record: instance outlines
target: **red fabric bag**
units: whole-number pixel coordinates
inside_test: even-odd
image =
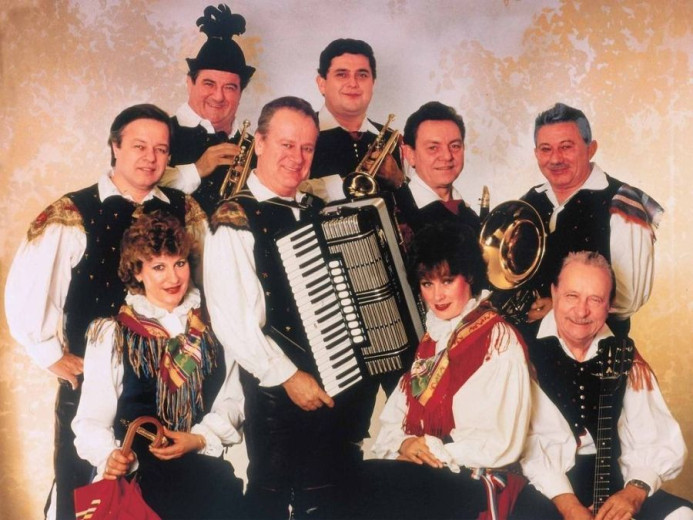
[[[159,516],[147,505],[142,497],[140,488],[136,480],[129,481],[123,477],[115,480],[102,480],[74,490],[74,497],[76,516],[76,520],[161,520]],[[121,450],[126,456],[130,451],[134,436],[140,426],[147,423],[154,424],[157,430],[154,445],[160,445],[163,440],[163,427],[156,418],[148,416],[142,416],[131,422],[128,428]]]

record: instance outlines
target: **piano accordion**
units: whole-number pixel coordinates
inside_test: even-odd
[[[421,309],[408,284],[403,260],[399,248],[396,229],[382,198],[368,198],[325,207],[315,220],[298,228],[276,240],[280,258],[290,285],[319,375],[326,392],[333,397],[366,378],[404,369],[407,350],[412,353],[424,331]]]

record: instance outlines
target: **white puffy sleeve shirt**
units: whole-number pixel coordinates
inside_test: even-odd
[[[259,379],[260,385],[268,387],[280,385],[288,379],[297,371],[296,367],[273,340],[264,334],[262,330],[266,320],[266,309],[263,289],[256,272],[254,253],[254,237],[250,231],[234,229],[228,226],[221,226],[213,233],[209,233],[205,245],[204,278],[206,303],[215,333],[221,342],[242,367]],[[260,183],[253,172],[248,178],[248,187],[259,202],[277,196]],[[299,213],[296,208],[294,215],[298,221]]]
[[[119,447],[114,435],[113,425],[115,420],[118,400],[123,390],[123,365],[114,354],[115,321],[111,320],[102,329],[98,337],[87,343],[85,354],[83,391],[75,418],[71,424],[75,435],[75,446],[80,457],[86,460],[96,467],[98,475],[103,475],[107,459],[111,452]],[[229,356],[225,355],[226,377],[210,409],[197,424],[192,426],[191,433],[204,435],[207,444],[201,453],[213,456],[220,456],[224,446],[239,443],[243,439],[240,430],[243,420],[244,399],[239,379],[238,366]],[[155,319],[166,329],[171,337],[185,332],[188,311],[201,305],[199,291],[193,288],[189,290],[182,303],[171,312],[155,306],[142,295],[128,295],[125,301],[139,313]]]
[[[496,323],[490,333],[490,359],[486,360],[455,394],[452,403],[455,426],[450,433],[453,442],[443,444],[439,439],[426,434],[426,443],[437,457],[448,464],[473,468],[496,468],[505,466],[519,460],[530,419],[530,378],[524,352],[516,332],[507,323]],[[406,396],[399,384],[386,403],[380,418],[381,428],[372,450],[378,458],[394,459],[398,457],[401,443],[410,436],[404,433],[403,424],[407,411]],[[436,353],[445,348],[451,334],[461,317],[448,321],[438,319],[430,310],[427,316],[427,328],[433,340],[437,341]],[[466,315],[478,305],[479,300],[471,300],[460,316]]]

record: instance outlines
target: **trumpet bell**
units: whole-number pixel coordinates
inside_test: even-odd
[[[488,266],[488,277],[491,284],[498,290],[505,290],[519,287],[533,276],[539,268],[545,249],[546,234],[540,216],[531,205],[523,201],[515,200],[499,204],[489,213],[481,229],[480,242],[485,260]]]

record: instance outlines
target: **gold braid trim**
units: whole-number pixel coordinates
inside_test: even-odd
[[[629,376],[633,390],[638,391],[645,389],[652,392],[653,388],[652,378],[656,377],[648,363],[639,356],[634,359],[629,375]]]
[[[211,219],[210,227],[213,234],[221,226],[229,226],[236,229],[250,230],[247,216],[242,206],[238,203],[232,200],[227,200],[220,204],[215,211]]]
[[[42,235],[47,226],[53,224],[65,226],[75,226],[84,232],[83,220],[76,205],[67,197],[63,197],[52,204],[39,214],[31,224],[27,233],[27,239],[29,242]]]
[[[185,195],[185,225],[188,229],[196,226],[207,219],[205,212],[204,211],[193,197],[189,195]]]

